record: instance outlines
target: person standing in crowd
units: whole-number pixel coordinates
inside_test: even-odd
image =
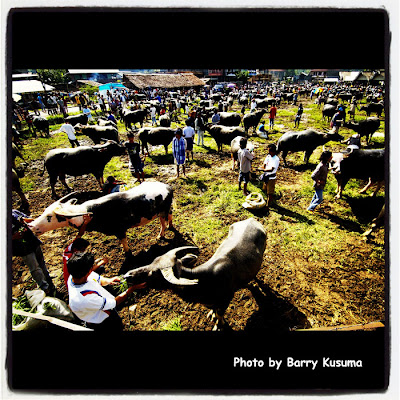
[[[41,242],[30,229],[28,223],[34,220],[22,212],[12,209],[12,256],[20,256],[28,267],[33,278],[38,285],[40,289],[44,291],[49,296],[54,297],[56,294],[56,289],[54,285],[47,269],[41,247]]]
[[[79,95],[77,93],[74,97],[77,105],[78,105],[80,111],[82,110],[82,106]]]
[[[128,140],[124,144],[127,150],[129,158],[129,169],[132,175],[137,178],[140,185],[144,179],[144,170],[143,172],[144,164],[144,155],[142,158],[140,155],[140,144],[135,141],[134,133],[130,132],[127,134]]]
[[[109,111],[109,116],[108,114],[107,120],[109,120],[115,123],[116,124],[117,124],[117,120],[116,120],[115,116],[114,116],[112,111]]]
[[[255,112],[257,104],[255,99],[253,98],[250,105],[250,112]]]
[[[301,103],[300,103],[298,108],[297,113],[295,117],[294,125],[295,129],[297,127],[298,129],[299,125],[303,111],[303,107]]]
[[[330,133],[338,133],[342,122],[343,122],[343,115],[342,111],[339,111],[335,113],[330,123],[331,130]]]
[[[197,135],[197,145],[200,146],[204,147],[204,131],[205,127],[204,126],[204,122],[202,117],[200,113],[197,113],[197,115],[195,121],[195,127],[194,125],[195,132]]]
[[[157,126],[156,113],[156,109],[154,105],[152,105],[150,109],[150,114],[152,122],[152,126]]]
[[[274,121],[277,113],[277,109],[275,105],[273,104],[270,109],[269,112],[269,126],[270,130],[273,130],[274,126]]]
[[[90,109],[88,105],[85,105],[82,110],[83,114],[87,116],[88,118],[88,122],[93,122],[94,120]]]
[[[67,268],[70,275],[67,282],[69,299],[69,306],[74,314],[82,321],[84,321],[87,327],[97,331],[107,332],[122,331],[123,327],[122,321],[117,312],[116,307],[127,299],[130,293],[137,289],[144,288],[146,284],[143,283],[129,287],[126,291],[115,297],[103,287],[109,285],[117,285],[120,281],[120,277],[106,278],[101,276],[93,271],[94,261],[94,256],[88,252],[81,253],[76,251],[67,262]]]
[[[239,143],[240,147],[238,154],[239,170],[240,168],[238,183],[238,189],[241,190],[241,182],[244,181],[243,193],[246,197],[249,193],[247,190],[247,186],[250,181],[251,162],[255,156],[246,148],[247,144],[247,138],[241,138]]]
[[[349,109],[348,114],[352,116],[353,122],[355,119],[355,112],[357,108],[357,101],[354,95],[351,100],[350,108]]]
[[[175,137],[172,142],[172,150],[175,163],[177,167],[177,178],[179,178],[180,174],[180,165],[182,165],[183,173],[184,177],[185,175],[185,163],[186,145],[186,141],[182,136],[182,130],[183,129],[179,128],[175,131]]]
[[[99,105],[101,109],[105,114],[106,110],[105,101],[102,95],[100,95],[98,99],[98,100]]]
[[[74,128],[69,121],[64,119],[64,124],[61,126],[60,131],[65,132],[67,135],[73,149],[75,146],[79,147],[80,145],[75,135],[75,130]]]
[[[326,184],[329,170],[329,163],[332,159],[332,153],[329,151],[322,151],[320,158],[320,162],[312,173],[311,177],[314,181],[314,185],[315,193],[307,210],[312,213],[318,205],[322,203],[323,199],[323,191]]]
[[[220,120],[220,115],[217,109],[214,108],[214,113],[211,120],[212,124],[215,125],[219,124]]]
[[[41,108],[43,112],[45,111],[45,107],[42,96],[39,94],[38,93],[37,99]]]
[[[275,192],[276,175],[279,165],[280,160],[277,155],[276,146],[275,144],[268,144],[268,154],[265,158],[263,168],[264,172],[260,178],[263,183],[263,191],[266,191],[267,199],[267,205],[268,210],[274,200]]]
[[[195,134],[195,132],[192,126],[190,126],[188,121],[186,121],[186,126],[183,130],[183,137],[185,138],[186,142],[186,152],[188,161],[190,161],[190,152],[192,156],[192,162],[193,160],[193,146]]]

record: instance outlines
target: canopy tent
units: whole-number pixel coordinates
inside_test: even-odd
[[[112,93],[114,93],[115,90],[120,89],[118,90],[127,89],[123,84],[119,83],[108,83],[98,87],[100,95],[104,95],[102,96],[105,97],[107,96],[107,90],[111,92]]]
[[[38,92],[50,91],[54,90],[54,87],[43,83],[37,80],[23,80],[19,81],[13,81],[12,84],[12,92],[15,94],[33,93]]]

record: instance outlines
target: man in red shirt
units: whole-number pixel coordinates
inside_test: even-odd
[[[276,116],[277,110],[275,106],[276,105],[272,105],[269,112],[270,113],[269,118],[270,122],[269,124],[270,130],[272,130],[274,126],[274,120]]]

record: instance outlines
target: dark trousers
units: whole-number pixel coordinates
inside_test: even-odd
[[[122,321],[118,314],[116,310],[115,309],[110,312],[109,318],[108,316],[103,322],[99,324],[87,323],[86,324],[87,327],[92,329],[97,332],[118,332],[123,331],[123,326]]]
[[[80,145],[77,139],[73,140],[69,139],[70,142],[72,147],[74,148],[76,144],[76,147],[79,147]]]

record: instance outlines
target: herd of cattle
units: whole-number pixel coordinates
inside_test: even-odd
[[[191,253],[179,258],[177,254],[189,252],[192,248],[176,249],[155,260],[151,265],[133,270],[126,274],[126,279],[133,284],[148,278],[158,269],[168,281],[180,285],[195,285],[203,293],[209,293],[206,303],[213,306],[219,325],[223,324],[223,315],[236,290],[253,279],[261,267],[266,241],[266,233],[261,224],[252,218],[232,225],[228,237],[209,261],[195,268],[188,268],[197,258]],[[130,253],[125,233],[129,228],[144,225],[158,217],[161,224],[160,236],[164,235],[167,226],[172,227],[171,209],[173,193],[171,186],[158,182],[146,182],[127,191],[105,195],[99,193],[89,200],[81,202],[83,193],[72,192],[48,206],[42,214],[28,225],[37,235],[65,226],[82,227],[83,215],[91,213],[92,219],[85,229],[115,236],[120,240],[125,252]],[[58,198],[55,187],[58,178],[69,192],[71,191],[66,182],[66,175],[77,176],[93,174],[99,183],[103,184],[103,170],[112,157],[124,155],[126,148],[121,144],[117,125],[99,117],[97,125],[88,125],[87,116],[81,115],[67,117],[77,131],[91,139],[95,145],[72,148],[58,148],[49,151],[44,159],[44,168],[48,171],[53,198]],[[280,101],[290,102],[293,93],[287,93],[278,99],[256,94],[257,110],[242,117],[238,112],[221,111],[219,125],[206,124],[206,129],[216,142],[219,152],[224,144],[231,146],[232,153],[237,152],[238,137],[247,136],[252,127],[254,135],[261,118],[268,112],[267,107]],[[383,183],[385,174],[384,149],[374,150],[359,149],[348,153],[334,153],[332,168],[338,183],[337,197],[340,197],[347,182],[352,178],[369,180],[366,190],[372,182]],[[119,116],[124,123],[127,130],[136,130],[144,152],[148,150],[148,144],[164,146],[166,154],[175,132],[166,118],[167,126],[151,127],[144,126],[148,113],[148,107],[136,110],[124,109]],[[290,152],[305,152],[304,160],[307,164],[314,149],[331,141],[340,141],[345,138],[337,133],[324,132],[309,129],[302,131],[285,132],[278,140],[277,147],[286,167],[286,155]],[[347,122],[343,125],[367,137],[367,142],[380,125],[381,103],[370,103],[365,110],[368,116],[365,121]],[[202,114],[209,118],[217,101],[224,107],[232,107],[234,100],[243,105],[248,100],[248,96],[232,95],[225,97],[219,94],[208,100],[202,99],[200,103]],[[49,134],[48,120],[38,116],[33,118],[33,126],[39,131]],[[20,196],[23,202],[28,202],[20,188],[17,175],[13,168],[12,187]],[[322,118],[333,117],[325,112],[327,106],[337,108],[337,104],[326,104],[322,110]],[[22,157],[17,147],[13,144],[13,166],[15,157]],[[325,102],[342,98],[337,96],[326,97]],[[378,117],[369,117],[370,112],[376,112]]]

